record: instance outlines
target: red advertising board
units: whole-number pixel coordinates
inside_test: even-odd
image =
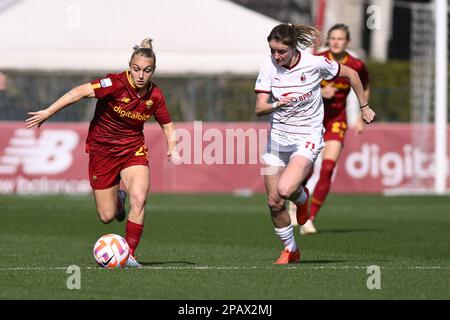
[[[148,124],[145,129],[146,142],[149,148],[151,192],[208,193],[241,193],[264,192],[263,173],[261,158],[265,148],[268,129],[268,123],[254,122],[250,123],[194,122],[192,123],[177,123],[178,145],[183,162],[180,166],[167,163],[165,138],[158,124]],[[27,130],[23,122],[0,122],[0,194],[18,194],[89,193],[90,189],[87,173],[88,157],[84,150],[88,123],[47,123],[38,130]],[[411,126],[407,124],[373,124],[360,136],[350,129],[347,135],[344,150],[334,177],[332,192],[340,192],[379,193],[409,185],[419,179],[422,185],[431,187],[433,183],[433,155],[411,146]],[[317,178],[317,171],[311,180],[311,187]]]

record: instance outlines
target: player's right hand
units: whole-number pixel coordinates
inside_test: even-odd
[[[291,102],[291,97],[287,96],[282,96],[278,101],[278,107],[283,107],[288,106],[290,105],[292,101]]]
[[[51,117],[52,114],[47,110],[40,110],[36,112],[28,112],[28,115],[32,116],[25,120],[27,121],[26,122],[26,127],[29,129],[35,127],[37,124],[38,128],[47,120],[47,119]]]

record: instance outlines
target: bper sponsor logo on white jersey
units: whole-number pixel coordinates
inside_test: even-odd
[[[295,104],[300,103],[306,102],[308,99],[312,97],[313,93],[311,91],[307,93],[299,92],[287,92],[283,94],[282,95],[290,98],[291,102]]]
[[[16,174],[21,166],[24,174],[32,175],[47,174],[58,174],[63,172],[71,166],[73,161],[73,156],[72,152],[79,142],[79,136],[74,130],[60,130],[48,129],[42,130],[37,138],[36,131],[25,129],[17,129],[9,142],[9,146],[2,151],[0,149],[0,174]]]

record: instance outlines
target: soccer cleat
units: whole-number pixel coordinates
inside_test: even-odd
[[[119,190],[118,193],[117,211],[116,220],[119,222],[121,222],[125,219],[126,215],[125,205],[127,194],[124,190]]]
[[[286,249],[282,251],[280,256],[277,261],[274,262],[274,264],[282,265],[292,263],[298,263],[300,260],[300,252],[297,248],[297,250],[293,252],[291,252]]]
[[[317,231],[312,220],[310,219],[308,219],[306,223],[300,227],[300,231],[299,229],[301,235],[307,235],[316,234],[317,232]]]
[[[293,226],[297,226],[298,225],[297,218],[297,207],[294,202],[290,201],[289,202],[289,214],[291,222],[291,223]]]
[[[297,214],[296,212],[297,220],[297,221],[300,226],[305,224],[307,221],[309,217],[309,212],[308,208],[309,204],[309,192],[308,188],[304,187],[304,190],[306,194],[306,199],[303,204],[296,204],[297,208]]]
[[[135,257],[130,254],[127,261],[124,266],[124,267],[133,268],[143,268],[143,265],[137,262],[135,258]]]

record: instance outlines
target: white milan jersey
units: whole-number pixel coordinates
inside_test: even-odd
[[[311,135],[323,135],[323,123],[324,109],[322,100],[320,83],[323,79],[330,80],[336,77],[340,71],[340,64],[321,56],[315,56],[303,50],[299,50],[299,61],[290,69],[276,64],[271,55],[266,59],[260,68],[255,87],[255,93],[266,93],[271,94],[271,98],[276,101],[285,96],[291,97],[291,103],[283,107],[278,108],[270,115],[271,125],[271,130],[269,140],[275,141],[281,145],[291,145],[305,137]]]

